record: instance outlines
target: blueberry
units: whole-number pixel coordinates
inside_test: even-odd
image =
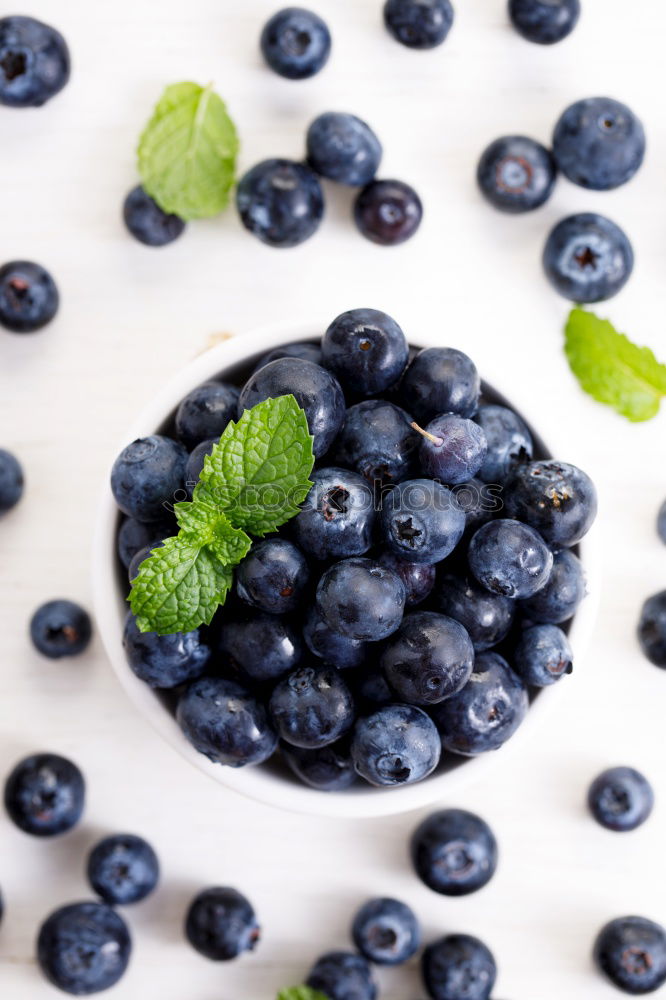
[[[165,436],[155,434],[149,437],[135,440],[122,451],[114,463],[111,474],[111,488],[117,504],[124,513],[141,521],[154,521],[164,517],[168,505],[183,488],[188,453],[182,445]]]
[[[25,758],[16,765],[6,781],[4,793],[5,807],[11,820],[24,832],[39,837],[51,837],[70,831],[80,820],[84,808],[85,792],[84,779],[78,767],[66,758],[51,753],[42,753]]]
[[[477,891],[488,883],[496,871],[498,854],[497,842],[489,825],[477,815],[458,809],[447,809],[430,814],[414,831],[411,841],[411,857],[414,868],[421,881],[433,891],[449,896],[463,896]]]
[[[312,750],[336,742],[351,728],[354,720],[354,704],[352,696],[340,673],[335,668],[323,664],[315,666],[304,666],[291,673],[277,684],[270,699],[269,709],[272,720],[281,738],[290,744]]]
[[[433,717],[439,730],[444,749],[465,756],[472,756],[500,748],[516,731],[526,716],[529,705],[527,693],[524,683],[510,668],[506,661],[496,653],[486,651],[477,656],[474,670],[468,683],[460,693],[433,708]]]
[[[567,37],[574,30],[580,15],[580,0],[509,0],[509,16],[516,30],[527,40],[534,43],[547,45],[557,43]]]
[[[375,513],[373,492],[366,480],[356,473],[336,467],[319,469],[311,476],[313,485],[304,503],[292,523],[295,540],[307,554],[319,560],[332,559],[364,554],[371,547]]]
[[[406,607],[414,607],[425,601],[432,591],[436,580],[436,570],[433,565],[405,562],[392,552],[381,552],[377,560],[384,566],[394,571],[401,578],[406,590]]]
[[[277,745],[277,738],[269,722],[265,708],[242,687],[234,682],[218,677],[203,677],[191,682],[178,703],[177,720],[185,736],[195,749],[209,758],[212,762],[235,767],[264,762],[272,755]]]
[[[326,953],[319,958],[312,968],[307,979],[307,985],[310,989],[323,994],[330,1000],[376,1000],[377,990],[369,964],[362,956],[349,952],[338,951]]]
[[[159,877],[159,862],[153,849],[143,838],[129,834],[118,834],[102,839],[90,852],[87,864],[87,878],[94,892],[110,905],[124,905],[139,902],[148,896],[156,888]]]
[[[642,123],[626,105],[607,97],[597,97],[577,101],[565,110],[556,124],[553,136],[553,152],[559,168],[570,181],[588,189],[605,191],[616,188],[630,180],[640,167],[645,154],[646,142]]]
[[[443,43],[447,37],[454,20],[454,11],[450,0],[386,0],[384,7],[384,19],[386,27],[395,40],[408,47],[421,50],[433,48]]]
[[[531,460],[533,452],[533,443],[531,434],[523,419],[511,409],[498,405],[484,405],[479,408],[475,420],[484,431],[487,444],[486,455],[477,474],[479,479],[487,483],[504,483],[517,464]]]
[[[409,477],[416,471],[419,435],[411,426],[411,417],[399,407],[384,400],[364,400],[348,409],[342,429],[334,445],[335,460],[342,465],[353,469],[375,485],[391,485]]]
[[[597,497],[594,485],[589,477],[580,469],[567,463],[550,460],[532,462],[517,466],[507,486],[506,497],[506,508],[508,516],[522,520],[537,530],[548,544],[555,547],[573,545],[579,542],[589,530],[596,516],[597,508]]]
[[[305,784],[319,791],[345,791],[355,782],[357,777],[351,759],[347,741],[343,740],[326,746],[312,749],[301,748],[285,743],[281,747],[282,755],[295,775]]]
[[[352,672],[349,676],[350,683],[360,714],[371,714],[379,707],[383,707],[394,703],[395,697],[388,684],[382,671],[378,667],[366,666],[363,670]]]
[[[479,583],[493,593],[513,598],[528,598],[546,584],[553,565],[553,556],[541,537],[532,527],[515,520],[503,518],[491,521],[479,528],[471,539],[468,552],[469,567]]]
[[[123,919],[110,906],[94,901],[67,905],[54,911],[40,927],[37,942],[37,960],[43,974],[49,982],[64,992],[76,995],[88,995],[108,989],[117,983],[126,971],[130,958],[132,945],[129,931]]]
[[[388,315],[375,309],[359,308],[342,313],[330,324],[322,340],[322,364],[333,372],[345,390],[366,395],[373,395],[388,389],[398,381],[408,363],[409,349],[405,336],[399,325]]]
[[[308,612],[303,627],[303,637],[308,647],[313,654],[339,669],[346,669],[358,667],[364,664],[367,653],[366,642],[342,635],[330,628],[315,605]]]
[[[231,420],[235,418],[238,409],[239,391],[236,387],[226,383],[215,381],[209,381],[195,388],[182,400],[176,412],[175,423],[176,435],[188,450],[192,450],[197,444],[212,439],[219,439]]]
[[[552,685],[566,674],[571,674],[573,667],[573,654],[566,634],[555,625],[542,624],[529,627],[522,632],[514,652],[513,663],[516,672],[528,686],[541,687]]]
[[[601,972],[619,989],[629,994],[642,995],[659,989],[666,981],[666,930],[656,922],[637,916],[627,916],[610,921],[600,932],[594,945],[594,958]]]
[[[405,408],[423,425],[443,413],[455,413],[465,417],[471,417],[477,412],[480,390],[480,377],[475,365],[468,356],[453,348],[426,348],[417,354],[410,364],[401,382],[400,392]]]
[[[218,436],[210,439],[202,441],[193,448],[188,457],[185,469],[185,487],[189,499],[191,500],[193,495],[194,490],[199,481],[205,462],[205,458],[211,455],[213,450],[218,443],[219,439]]]
[[[13,332],[20,333],[30,333],[41,329],[53,320],[59,308],[59,295],[57,287],[49,272],[38,264],[27,261],[13,261],[0,267],[0,325]]]
[[[610,220],[595,213],[582,213],[567,217],[555,226],[548,237],[543,252],[543,264],[546,275],[555,289],[566,298],[579,303],[593,303],[605,300],[617,294],[627,282],[633,270],[634,258],[632,246],[622,229]]]
[[[497,514],[503,510],[503,488],[500,484],[485,483],[476,477],[467,482],[455,485],[452,491],[459,505],[465,513],[465,534],[470,537],[477,528],[491,520]]]
[[[349,638],[370,641],[385,639],[399,627],[403,614],[406,595],[404,584],[395,572],[368,558],[350,558],[333,564],[322,576],[317,587],[316,600],[318,610],[327,625],[334,631]]]
[[[319,227],[324,214],[324,197],[318,177],[307,165],[285,159],[268,159],[257,164],[242,177],[237,186],[236,201],[241,220],[245,228],[269,246],[280,248],[290,248],[302,243],[313,235]]]
[[[410,704],[425,706],[438,703],[460,691],[470,678],[474,664],[474,651],[470,637],[462,625],[451,618],[432,612],[415,612],[405,616],[399,629],[386,643],[381,654],[380,665],[390,686],[401,700]]]
[[[159,635],[153,632],[142,632],[138,629],[134,615],[129,611],[124,622],[123,645],[127,661],[134,674],[152,688],[165,689],[174,687],[200,676],[205,671],[211,656],[211,649],[204,640],[199,629],[184,633],[176,633],[169,635]]]
[[[353,212],[356,225],[361,234],[374,243],[384,246],[393,246],[401,244],[410,239],[420,227],[423,215],[423,205],[417,192],[409,184],[392,178],[391,180],[375,180],[363,187],[356,197]]]
[[[91,620],[87,612],[79,605],[69,600],[57,599],[41,605],[33,614],[30,624],[30,637],[37,650],[48,658],[57,659],[82,653],[87,647],[90,641],[92,632]]]
[[[442,937],[428,945],[422,956],[422,974],[425,987],[432,1000],[489,1000],[496,979],[497,969],[493,955],[483,942],[469,935],[457,934]]]
[[[662,542],[666,545],[666,501],[664,501],[660,507],[657,518],[657,532]]]
[[[14,455],[8,451],[0,448],[0,515],[4,514],[15,506],[22,497],[24,486],[24,475],[21,465]]]
[[[280,538],[269,538],[255,544],[236,571],[236,587],[239,597],[248,604],[264,612],[272,614],[283,614],[296,610],[300,605],[309,581],[309,568],[303,553],[290,541]]]
[[[398,900],[391,898],[379,898],[368,900],[357,912],[352,923],[352,938],[357,949],[367,960],[376,964],[392,966],[406,962],[416,953],[420,946],[421,933],[417,918],[409,906]]]
[[[214,961],[227,961],[235,959],[244,952],[253,950],[260,939],[261,931],[253,908],[248,899],[235,889],[227,887],[215,887],[199,892],[188,908],[185,924],[185,934],[192,947],[203,956]]]
[[[654,804],[654,795],[651,785],[641,773],[630,767],[615,767],[602,772],[593,782],[588,793],[588,805],[594,817],[600,825],[610,830],[618,832],[626,832],[634,830],[643,824],[651,815]]]
[[[309,78],[320,72],[328,60],[332,45],[330,32],[325,22],[316,14],[304,8],[290,7],[282,10],[272,16],[266,24],[262,32],[260,43],[261,50],[268,65],[278,74],[290,80],[300,80]]]
[[[128,569],[135,555],[141,550],[146,548],[151,549],[166,538],[174,534],[175,526],[171,519],[166,516],[163,520],[154,522],[143,522],[130,517],[124,519],[119,531],[117,539],[117,549],[120,560],[124,567]]]
[[[401,483],[385,497],[381,517],[381,527],[385,543],[391,552],[408,562],[433,564],[439,562],[452,552],[460,540],[465,529],[465,516],[452,492],[440,484],[428,479],[415,479]]]
[[[666,669],[666,591],[662,591],[647,599],[642,606],[638,629],[638,637],[643,653],[656,666]]]
[[[566,549],[554,552],[553,567],[547,583],[533,596],[521,602],[521,609],[527,618],[536,624],[559,624],[571,618],[586,595],[586,580],[581,562],[573,553]]]
[[[424,475],[452,485],[464,483],[474,477],[482,466],[487,450],[487,444],[485,434],[481,426],[470,419],[454,414],[444,414],[431,421],[421,433],[422,437],[419,454],[421,470]]]
[[[295,668],[302,659],[303,645],[297,630],[286,618],[260,611],[245,610],[235,617],[230,614],[223,618],[218,637],[217,650],[223,664],[227,666],[244,681],[260,682],[279,678]]]
[[[181,236],[186,227],[186,223],[176,215],[164,212],[154,199],[139,185],[130,191],[125,200],[123,208],[123,216],[125,224],[130,233],[142,244],[152,247],[161,247],[171,243]]]
[[[327,112],[317,117],[309,127],[306,138],[308,162],[315,171],[329,180],[353,187],[361,187],[372,181],[378,169],[382,155],[382,146],[374,132],[363,120],[349,113]]]
[[[441,742],[435,725],[428,715],[419,708],[410,705],[392,704],[380,708],[369,716],[358,720],[354,730],[351,751],[355,769],[367,782],[378,787],[410,784],[422,780],[432,773],[438,765],[441,753]]]
[[[339,384],[332,374],[321,367],[308,361],[294,358],[284,358],[273,361],[254,373],[242,389],[239,402],[239,413],[267,399],[292,394],[306,414],[310,431],[314,438],[313,450],[316,457],[321,457],[327,452],[343,424],[345,413],[345,399]]]
[[[477,166],[477,181],[481,192],[490,204],[501,211],[516,214],[532,211],[540,207],[549,199],[555,184],[557,169],[552,153],[538,142],[525,136],[511,135],[494,140],[484,151]]]
[[[509,598],[499,594],[493,594],[472,579],[446,574],[439,579],[434,596],[435,603],[439,611],[460,623],[466,630],[477,653],[491,648],[503,640],[508,633],[514,618],[515,602]]]
[[[0,19],[0,105],[17,108],[40,107],[57,94],[67,84],[70,74],[70,57],[67,45],[63,37],[57,30],[46,24],[30,17],[20,16],[11,16]]]
[[[256,371],[273,361],[289,357],[309,361],[321,366],[321,350],[319,344],[307,343],[296,343],[276,348],[261,357],[254,370]]]
[[[138,575],[144,561],[148,559],[154,549],[161,547],[162,541],[161,540],[153,542],[136,552],[131,561],[128,568],[128,580],[131,585]]]

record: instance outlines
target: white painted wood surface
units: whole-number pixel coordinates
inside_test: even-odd
[[[160,854],[165,875],[158,895],[127,914],[136,937],[132,968],[113,994],[120,1000],[271,1000],[280,986],[300,980],[319,951],[345,946],[353,908],[370,894],[397,894],[417,908],[428,936],[455,930],[477,933],[494,949],[501,969],[496,996],[505,1000],[605,999],[615,994],[592,970],[589,955],[595,932],[606,919],[632,911],[666,922],[664,835],[666,800],[663,725],[666,677],[640,656],[633,633],[641,600],[666,583],[664,552],[654,533],[654,513],[665,492],[663,419],[633,427],[581,395],[560,352],[565,305],[548,287],[540,272],[540,250],[550,225],[573,210],[600,210],[623,225],[635,243],[637,270],[622,296],[600,309],[636,339],[666,353],[663,329],[666,306],[666,138],[661,81],[666,13],[648,0],[583,0],[584,15],[572,39],[550,50],[528,45],[506,25],[503,0],[457,0],[457,22],[446,46],[430,54],[402,50],[382,32],[379,0],[316,0],[334,35],[334,54],[326,71],[308,83],[283,82],[263,68],[257,54],[257,33],[276,4],[267,0],[161,0],[33,0],[27,12],[53,22],[70,41],[75,66],[70,87],[40,112],[0,110],[0,258],[35,258],[54,270],[64,301],[57,322],[38,336],[0,335],[0,445],[14,449],[25,464],[28,483],[24,503],[0,524],[1,623],[0,764],[4,774],[19,756],[41,748],[70,754],[87,773],[89,797],[85,822],[76,832],[53,843],[31,841],[0,816],[0,881],[8,907],[0,935],[0,990],[11,1000],[41,1000],[55,995],[34,969],[33,944],[38,923],[55,905],[88,896],[82,872],[85,852],[101,833],[128,829],[148,836]],[[481,366],[504,369],[503,390],[519,385],[547,439],[594,475],[602,495],[597,537],[606,559],[600,617],[593,644],[528,752],[446,804],[475,808],[495,827],[503,851],[498,875],[483,893],[461,900],[440,899],[420,885],[406,863],[406,840],[419,816],[359,823],[311,819],[273,811],[226,792],[192,769],[150,731],[123,696],[97,642],[82,659],[57,664],[37,657],[25,634],[34,606],[57,594],[90,602],[89,547],[97,498],[128,424],[146,397],[219,331],[242,332],[278,318],[329,318],[355,305],[373,305],[394,314],[411,337],[436,324],[443,342],[468,350]],[[243,232],[234,214],[192,226],[187,237],[163,253],[146,250],[127,237],[118,218],[123,195],[135,181],[133,151],[138,134],[164,84],[187,78],[215,82],[240,127],[243,167],[270,155],[300,156],[308,120],[324,109],[352,110],[371,121],[385,143],[384,173],[414,182],[427,212],[420,236],[400,249],[384,251],[360,239],[349,222],[349,192],[327,189],[328,217],[316,239],[291,252],[269,251]],[[526,218],[503,218],[481,202],[474,185],[475,160],[487,141],[513,130],[547,141],[558,113],[572,100],[600,92],[625,100],[643,116],[650,144],[646,165],[631,185],[607,195],[589,194],[561,181],[549,206]],[[256,953],[228,966],[207,963],[184,944],[180,927],[187,902],[199,887],[233,883],[254,900],[265,935]],[[646,770],[659,800],[652,822],[630,836],[614,836],[594,826],[582,806],[588,781],[604,766],[627,762]],[[424,995],[414,967],[380,975],[384,1000],[416,1000]]]

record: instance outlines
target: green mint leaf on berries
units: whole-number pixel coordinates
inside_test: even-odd
[[[155,108],[154,112],[140,139],[138,149],[138,167],[143,187],[165,212],[176,215],[185,221],[216,216],[227,206],[236,175],[236,162],[239,146],[236,129],[223,101],[209,86],[205,88],[189,81],[167,87]]]
[[[326,996],[320,992],[312,989],[306,986],[300,986],[282,989],[277,996],[277,1000],[327,1000]]]
[[[638,346],[614,328],[610,321],[600,318],[588,310],[574,308],[569,315],[565,330],[565,351],[570,367],[583,389],[597,401],[611,406],[620,414],[634,422],[648,421],[658,413],[662,397],[666,395],[666,366],[658,361],[650,348]]]
[[[311,487],[309,476],[314,464],[312,441],[305,414],[291,394],[260,403],[243,414],[238,423],[229,425],[212,454],[206,458],[199,482],[194,491],[194,500],[222,508],[233,525],[260,536],[276,530],[297,513]]]

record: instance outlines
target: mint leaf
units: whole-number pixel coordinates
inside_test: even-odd
[[[243,530],[233,527],[223,512],[207,504],[199,502],[183,502],[175,504],[174,509],[178,525],[186,535],[193,534],[200,545],[207,545],[219,561],[233,566],[239,563],[245,556],[251,546],[251,540]]]
[[[645,421],[655,416],[659,410],[661,398],[666,394],[666,365],[660,363],[650,348],[637,346],[621,333],[607,320],[601,319],[589,311],[574,307],[569,316],[565,331],[565,351],[570,367],[584,390],[596,400],[611,406],[620,414],[635,422]]]
[[[306,986],[300,986],[282,989],[277,996],[277,1000],[329,1000],[326,996],[320,992],[312,989]]]
[[[140,139],[138,150],[138,165],[143,187],[165,212],[172,213],[185,220],[212,217],[221,212],[227,205],[235,179],[236,159],[239,147],[237,132],[223,101],[209,86],[205,88],[189,81],[167,87]]]
[[[194,501],[223,508],[231,524],[260,537],[275,530],[296,514],[312,485],[309,478],[314,462],[312,441],[305,414],[291,394],[260,403],[243,414],[238,422],[229,424],[206,462],[194,494]]]

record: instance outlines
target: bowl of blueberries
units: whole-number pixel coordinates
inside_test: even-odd
[[[376,309],[353,309],[324,326],[275,326],[221,343],[184,367],[149,404],[126,435],[101,499],[93,556],[96,617],[110,661],[132,701],[168,742],[218,782],[255,799],[293,810],[325,815],[370,816],[408,811],[441,799],[539,728],[535,721],[580,657],[594,616],[594,560],[585,537],[596,516],[596,491],[589,477],[577,467],[554,458],[532,423],[510,401],[482,377],[471,358],[426,331],[409,339],[395,320]],[[248,409],[292,395],[307,418],[314,458],[310,491],[280,530],[256,538],[235,571],[226,601],[206,625],[166,635],[141,629],[127,602],[130,588],[145,560],[178,531],[173,504],[190,500],[220,438]]]

